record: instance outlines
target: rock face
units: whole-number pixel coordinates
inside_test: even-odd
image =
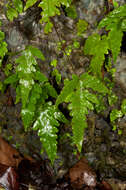
[[[122,55],[118,57],[115,65],[116,70],[115,77],[115,81],[117,84],[118,85],[121,87],[124,92],[126,92],[126,54],[122,54]]]
[[[94,171],[92,169],[88,164],[87,160],[84,158],[83,157],[82,159],[70,169],[69,174],[72,186],[77,189],[79,189],[83,187],[83,185],[85,185],[89,187],[95,187],[96,185],[96,175]]]

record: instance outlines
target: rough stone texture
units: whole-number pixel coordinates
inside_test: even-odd
[[[119,56],[118,57],[115,65],[116,71],[115,76],[115,80],[117,84],[117,86],[118,84],[125,93],[126,91],[126,54],[122,53],[124,54],[122,54]]]

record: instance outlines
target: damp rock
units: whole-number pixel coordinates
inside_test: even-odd
[[[115,76],[115,81],[117,85],[118,88],[122,88],[120,89],[124,92],[126,92],[126,81],[125,83],[126,79],[126,54],[122,54],[121,56],[118,56],[115,66],[116,71]]]

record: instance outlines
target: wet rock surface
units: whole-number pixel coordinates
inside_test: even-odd
[[[1,16],[4,22],[2,28],[6,35],[6,41],[8,44],[9,51],[18,51],[23,50],[26,45],[31,44],[40,48],[46,57],[45,61],[39,63],[42,72],[49,77],[52,69],[49,63],[54,59],[58,60],[57,68],[61,73],[63,79],[67,77],[70,78],[74,72],[79,75],[84,72],[89,64],[89,58],[84,56],[82,52],[84,42],[88,35],[95,31],[96,27],[95,24],[101,20],[105,13],[104,8],[105,2],[102,0],[93,1],[89,0],[76,1],[78,18],[86,20],[89,24],[88,33],[84,35],[84,40],[78,38],[80,45],[80,49],[73,50],[72,54],[69,57],[64,54],[64,46],[60,52],[57,49],[56,41],[59,41],[59,38],[66,41],[65,46],[71,45],[73,43],[72,39],[75,37],[76,31],[76,20],[74,21],[63,13],[61,15],[54,18],[55,28],[48,36],[43,33],[43,25],[40,25],[38,21],[39,16],[36,10],[36,6],[29,10],[24,15],[20,15],[19,20],[9,25],[9,21],[5,17]],[[84,140],[82,154],[81,156],[85,156],[89,163],[96,173],[100,180],[107,178],[114,178],[114,182],[111,183],[113,190],[121,189],[122,190],[126,189],[126,139],[125,141],[126,133],[125,127],[126,123],[126,118],[124,117],[117,123],[122,127],[123,131],[121,136],[118,135],[116,131],[112,131],[112,127],[108,118],[109,109],[106,114],[99,114],[97,117],[94,113],[89,116],[89,128],[85,130]],[[32,185],[38,187],[38,189],[50,190],[71,189],[82,188],[85,190],[91,190],[95,188],[96,177],[92,170],[88,165],[88,164],[82,161],[77,165],[73,165],[79,160],[73,153],[74,148],[72,144],[70,146],[70,139],[68,138],[64,139],[60,141],[58,149],[58,157],[54,164],[54,170],[47,168],[49,163],[45,161],[43,165],[37,163],[36,166],[30,163],[28,168],[23,164],[25,173],[32,172],[26,176],[26,180],[30,178],[29,184],[34,181]],[[0,94],[0,124],[1,136],[10,142],[14,147],[18,149],[21,154],[27,157],[32,157],[37,160],[48,159],[46,154],[41,155],[40,152],[41,144],[35,132],[31,132],[25,133],[23,127],[20,115],[21,104],[15,105],[15,92],[12,87],[8,87],[6,94]],[[117,70],[115,79],[116,85],[115,91],[119,96],[119,100],[115,107],[119,107],[120,100],[125,96],[126,86],[126,71],[125,73],[126,65],[126,56],[124,54],[119,56],[115,66]],[[92,186],[90,187],[83,177],[86,168],[86,175],[91,174],[92,178],[94,181]],[[62,177],[69,171],[70,174],[71,183],[75,185],[70,186],[70,183]],[[68,130],[69,126],[61,126],[61,135],[63,135],[70,130]],[[0,71],[0,81],[3,81],[5,77],[3,71]],[[99,189],[111,190],[110,187],[107,189],[103,182]],[[44,175],[48,178],[50,182],[44,183]],[[126,3],[125,1],[119,1],[120,4]],[[117,188],[117,183],[122,185]],[[43,173],[40,172],[40,168],[42,168]],[[25,188],[22,184],[21,189]],[[25,189],[28,189],[28,183]],[[45,175],[44,171],[48,172]],[[32,11],[34,14],[30,15]],[[19,169],[21,172],[21,165]],[[51,173],[52,170],[55,173]],[[80,177],[77,181],[76,179]],[[0,154],[2,155],[3,151]]]

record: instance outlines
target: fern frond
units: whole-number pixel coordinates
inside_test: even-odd
[[[115,27],[112,28],[108,35],[108,38],[110,49],[112,52],[114,62],[116,62],[116,60],[120,52],[121,43],[122,41],[123,33],[121,29],[121,28],[115,26]]]
[[[23,9],[23,4],[21,0],[11,0],[13,1],[8,1],[6,5],[6,12],[7,18],[11,21],[13,21],[14,18],[17,18],[19,13],[22,13]]]
[[[26,107],[25,108],[21,110],[21,114],[24,126],[25,131],[27,131],[28,127],[33,123],[35,114],[37,101],[40,99],[42,92],[41,86],[40,85],[36,83],[33,87],[31,92],[29,100]]]
[[[98,27],[99,29],[105,27],[107,31],[108,29],[109,31],[108,36],[109,48],[112,52],[114,62],[115,62],[120,51],[121,44],[123,33],[123,31],[126,31],[126,27],[125,27],[126,25],[124,21],[126,17],[126,5],[123,5],[118,8],[114,9],[109,15],[100,22]]]
[[[56,101],[56,106],[57,106],[61,103],[66,101],[66,99],[74,90],[77,86],[79,81],[79,80],[78,76],[74,75],[72,76],[72,80],[69,80],[67,78],[64,82],[64,86],[62,90],[60,95],[58,97]]]
[[[57,135],[59,123],[58,120],[60,121],[60,115],[62,121],[62,113],[57,110],[56,107],[48,103],[49,104],[46,104],[42,107],[39,110],[38,117],[33,126],[34,131],[35,130],[38,130],[38,136],[40,136],[40,140],[42,143],[43,148],[46,150],[48,156],[52,163],[53,163],[56,157],[57,149]]]
[[[38,0],[27,0],[26,3],[25,8],[24,6],[24,11],[25,11],[30,7],[34,5]]]
[[[17,60],[16,58],[16,63],[20,63],[19,64],[16,69],[16,72],[18,76],[19,80],[20,88],[22,103],[23,109],[26,106],[29,95],[30,92],[34,84],[34,74],[36,71],[35,65],[37,64],[37,63],[35,59],[29,50],[25,50],[22,55],[23,56],[20,56]]]
[[[61,5],[63,5],[67,7],[69,7],[69,6],[71,2],[71,0],[44,0],[40,2],[39,7],[41,7],[43,11],[41,12],[42,20],[41,18],[40,22],[45,22],[46,24],[44,30],[45,33],[48,33],[52,31],[53,24],[50,20],[50,17],[52,17],[56,15],[60,15],[60,11],[59,9]]]
[[[81,151],[82,143],[83,141],[84,129],[87,127],[86,116],[87,115],[89,110],[93,110],[95,106],[95,105],[99,104],[99,102],[96,95],[89,92],[88,90],[89,88],[97,92],[101,93],[105,95],[108,91],[108,90],[100,80],[95,77],[88,74],[89,73],[84,73],[84,74],[80,76],[80,78],[76,76],[73,76],[73,79],[69,81],[69,80],[66,81],[63,89],[58,97],[56,102],[56,106],[57,106],[62,102],[70,103],[68,107],[70,111],[70,115],[72,116],[72,123],[73,139],[79,151]]]
[[[117,23],[126,17],[126,5],[123,5],[115,9],[111,12],[110,12],[106,18],[102,19],[103,20],[99,23],[98,27],[99,29],[105,27],[110,29],[112,25],[113,22],[115,26],[115,23],[117,26]]]
[[[99,77],[101,77],[101,69],[103,65],[105,58],[105,54],[108,54],[109,44],[108,46],[108,41],[106,36],[101,37],[100,35],[95,33],[95,34],[92,35],[88,37],[88,39],[86,41],[84,48],[84,54],[92,55],[93,56],[91,62],[90,67],[90,71],[91,69],[92,73]]]
[[[88,88],[90,88],[95,91],[103,94],[107,94],[108,92],[108,90],[106,86],[96,77],[88,74],[89,73],[85,73],[80,76],[80,80],[84,81],[83,82],[83,87]]]
[[[5,37],[5,36],[4,32],[0,31],[0,68],[2,64],[2,61],[5,55],[8,51],[7,47],[7,43],[4,41]],[[1,23],[0,22],[0,24],[1,24]]]

